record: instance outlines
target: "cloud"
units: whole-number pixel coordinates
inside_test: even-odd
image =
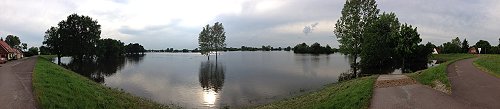
[[[305,35],[310,34],[308,33],[312,33],[315,28],[319,23],[316,23],[312,24],[310,26],[308,25],[304,27],[303,32]]]
[[[242,45],[251,46],[271,45],[276,46],[290,46],[303,42],[310,43],[319,42],[323,45],[329,44],[336,48],[338,44],[335,38],[332,38],[335,21],[339,18],[345,1],[341,0],[326,1],[321,0],[209,0],[111,0],[1,0],[0,4],[0,23],[0,36],[4,37],[10,33],[19,36],[22,41],[34,46],[40,46],[42,41],[45,30],[55,25],[72,13],[89,16],[97,20],[102,26],[102,37],[118,39],[127,42],[138,42],[144,44],[147,49],[162,49],[167,47],[182,48],[196,48],[198,34],[204,25],[222,22],[226,30],[228,46],[237,47]],[[493,0],[472,1],[464,0],[442,0],[438,1],[426,0],[409,1],[377,0],[378,7],[383,11],[396,13],[400,21],[417,27],[424,43],[429,41],[439,45],[450,40],[454,37],[467,38],[472,44],[481,39],[487,40],[495,46],[499,36],[500,22],[496,21],[500,18],[500,14],[496,14],[500,11],[499,1]],[[308,37],[303,37],[306,33]]]

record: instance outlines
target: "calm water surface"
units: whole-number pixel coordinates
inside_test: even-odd
[[[198,53],[148,53],[144,56],[138,57],[130,57],[115,59],[111,59],[97,62],[75,62],[68,58],[62,58],[65,67],[69,68],[97,82],[103,83],[107,86],[121,89],[132,94],[154,100],[160,103],[178,105],[187,108],[204,108],[211,107],[215,108],[224,106],[235,107],[239,107],[254,106],[260,104],[267,103],[284,98],[319,89],[327,84],[336,82],[339,75],[349,70],[348,57],[339,54],[323,55],[295,54],[292,52],[279,52],[275,51],[271,52],[260,51],[250,52],[222,52],[215,62],[215,56],[211,56],[209,61],[206,56],[201,55]]]

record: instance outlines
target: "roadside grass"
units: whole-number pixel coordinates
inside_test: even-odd
[[[490,73],[490,74],[500,78],[500,55],[488,54],[482,54],[478,59],[473,62],[474,65],[478,68],[486,72]]]
[[[363,77],[347,81],[328,85],[323,89],[318,91],[292,98],[275,102],[257,107],[257,109],[316,109],[320,108],[331,109],[343,109],[347,108],[352,109],[365,109],[369,107],[369,106],[373,91],[374,83],[376,79],[376,76],[371,76],[367,77]]]
[[[143,98],[137,97],[125,92],[110,88],[94,82],[76,73],[66,69],[49,61],[53,56],[39,56],[34,70],[33,79],[33,84],[37,102],[40,108],[50,109],[54,108],[73,109],[128,109],[126,108],[141,109],[146,108],[146,109],[169,108],[168,106],[162,105]]]
[[[439,65],[420,71],[414,73],[406,74],[417,81],[422,84],[427,85],[433,88],[435,88],[440,85],[444,84],[445,92],[451,92],[451,85],[448,78],[447,72],[446,72],[448,65],[459,60],[475,57],[474,55],[470,54],[439,54],[435,55],[432,55],[431,59],[433,59],[441,61],[447,61]]]

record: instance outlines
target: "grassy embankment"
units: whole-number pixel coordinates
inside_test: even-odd
[[[355,109],[368,108],[371,98],[373,90],[373,86],[376,78],[376,76],[371,76],[369,77],[359,78],[343,82],[328,85],[324,89],[314,92],[300,96],[285,100],[275,102],[265,105],[257,107],[257,109],[274,109],[278,108],[283,109],[315,109],[320,108],[337,109],[341,109],[348,108]]]
[[[490,73],[490,74],[500,78],[500,55],[487,54],[487,55],[482,54],[478,59],[473,62],[474,65],[478,68],[486,72]]]
[[[450,92],[451,90],[451,85],[448,79],[447,73],[446,70],[449,64],[450,64],[456,61],[468,58],[470,58],[474,57],[474,55],[468,54],[440,54],[436,55],[432,55],[432,59],[440,61],[445,61],[447,62],[439,63],[441,64],[436,66],[414,73],[408,74],[408,75],[422,84],[430,86],[434,88],[435,88],[440,85],[444,85],[444,91],[446,92]]]
[[[74,109],[82,108],[83,109],[121,109],[132,108],[136,109],[145,108],[151,109],[152,108],[167,108],[169,107],[145,99],[133,96],[131,94],[107,87],[92,81],[76,73],[54,64],[48,60],[52,56],[40,56],[37,61],[34,71],[33,78],[33,84],[37,102],[41,108],[49,109],[53,108]]]

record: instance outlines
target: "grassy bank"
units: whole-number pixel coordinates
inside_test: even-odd
[[[470,58],[474,57],[474,55],[468,54],[440,54],[436,55],[432,55],[432,59],[438,60],[441,61],[447,61],[443,63],[440,63],[440,65],[432,67],[422,71],[414,73],[407,75],[413,78],[422,84],[430,86],[434,88],[436,88],[436,86],[444,85],[445,90],[450,91],[451,91],[451,86],[449,81],[448,78],[446,70],[449,64],[462,59]]]
[[[274,109],[278,108],[283,109],[315,109],[319,108],[338,109],[342,109],[346,108],[355,109],[368,108],[370,100],[372,95],[373,87],[376,78],[374,75],[369,77],[365,77],[347,81],[326,86],[324,89],[314,92],[282,101],[278,101],[273,103],[257,107],[257,109]]]
[[[137,97],[135,97],[127,93],[106,87],[100,84],[94,82],[76,73],[54,64],[48,60],[47,56],[40,56],[37,61],[34,71],[33,78],[33,84],[38,104],[41,108],[49,109],[53,108],[74,109],[120,109],[131,108],[135,109],[142,108],[168,108],[168,107]]]
[[[495,77],[500,77],[500,55],[495,55],[491,54],[493,55],[481,55],[478,59],[474,61],[474,65],[480,69],[491,74],[492,75],[497,76]]]

